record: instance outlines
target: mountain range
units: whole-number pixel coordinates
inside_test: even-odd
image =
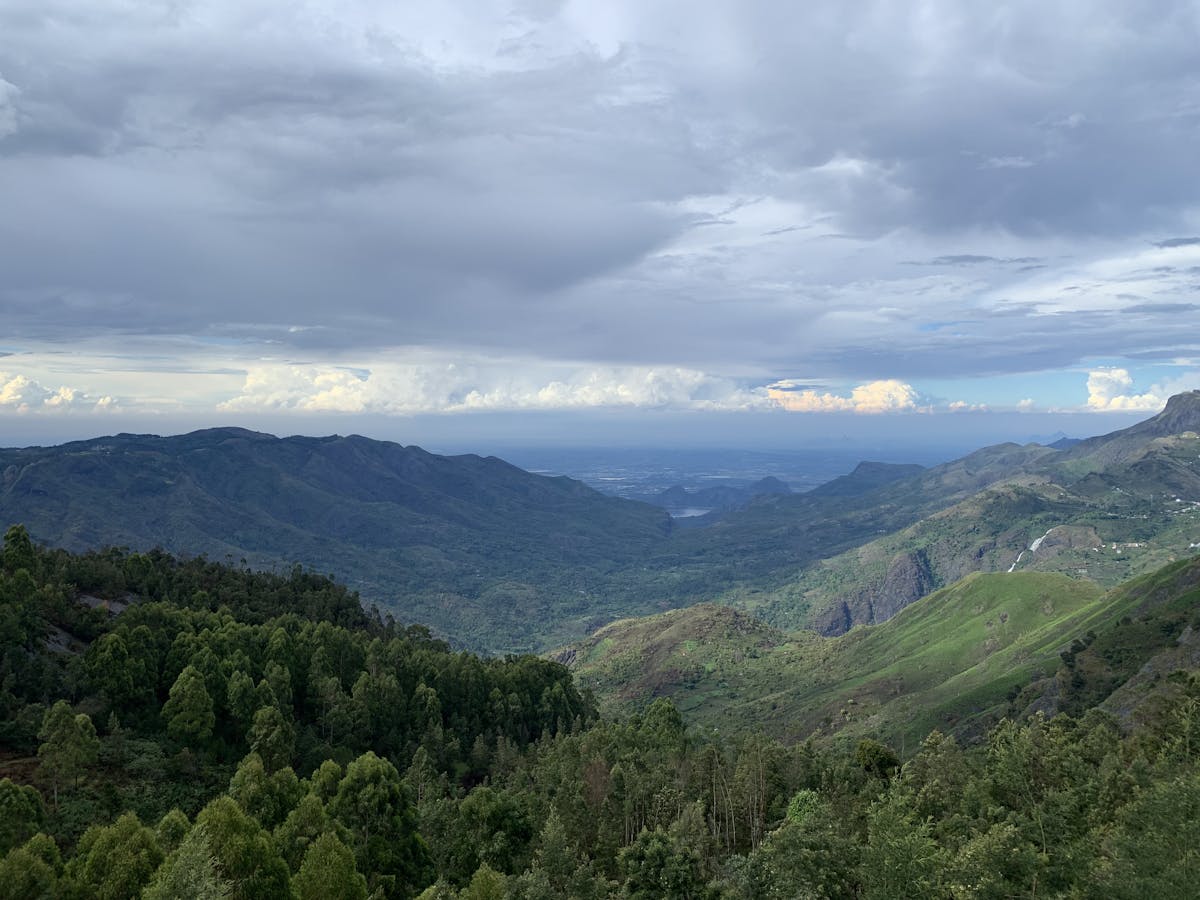
[[[605,496],[574,480],[533,475],[493,457],[434,455],[421,449],[359,437],[281,438],[235,428],[219,428],[173,437],[124,434],[52,447],[0,451],[0,520],[23,523],[38,542],[78,551],[111,545],[143,550],[158,546],[173,552],[240,562],[254,568],[305,566],[331,574],[407,621],[425,623],[465,644],[499,650],[517,649],[532,620],[553,626],[577,616],[576,631],[587,627],[589,589],[605,582],[609,568],[635,560],[672,531],[670,516],[652,506]]]
[[[1126,430],[1059,446],[1000,444],[927,469],[870,462],[812,491],[760,493],[703,527],[679,528],[661,507],[601,494],[570,478],[533,475],[493,457],[445,456],[357,436],[281,438],[224,427],[173,437],[125,434],[51,447],[0,450],[0,521],[24,523],[38,542],[78,550],[108,545],[206,555],[256,568],[307,566],[333,575],[406,622],[424,623],[461,645],[497,652],[552,649],[579,639],[614,620],[716,601],[789,633],[808,628],[831,636],[886,621],[921,598],[975,572],[1052,573],[1086,579],[1105,589],[1195,552],[1200,532],[1200,391],[1173,396],[1161,413]]]

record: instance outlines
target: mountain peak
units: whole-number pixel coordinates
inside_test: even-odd
[[[1174,395],[1169,398],[1164,409],[1146,424],[1154,424],[1156,432],[1163,434],[1176,434],[1186,431],[1200,431],[1200,390],[1193,390]]]
[[[1200,430],[1200,389],[1176,394],[1169,398],[1163,410],[1156,415],[1127,428],[1079,442],[1064,452],[1064,458],[1075,459],[1091,458],[1094,464],[1109,465],[1123,459],[1128,459],[1140,453],[1150,440]]]

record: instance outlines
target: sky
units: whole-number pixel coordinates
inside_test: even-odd
[[[351,433],[462,447],[528,442],[789,444],[838,439],[1103,433],[1154,413],[1171,394],[1200,384],[1200,2],[744,2],[369,2],[365,0],[6,0],[0,7],[0,445],[47,442],[126,430],[168,433],[229,423],[282,433]]]

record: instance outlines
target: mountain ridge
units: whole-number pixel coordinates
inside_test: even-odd
[[[912,599],[975,571],[1000,571],[1020,567],[1087,575],[1109,585],[1155,568],[1188,551],[1200,536],[1200,436],[1200,391],[1175,396],[1164,411],[1136,425],[1056,450],[1037,445],[997,444],[849,499],[847,505],[875,503],[881,513],[898,506],[915,513],[906,522],[901,515],[889,520],[885,533],[803,567],[792,582],[743,601],[733,594],[723,597],[785,627],[810,625],[827,634],[841,633],[854,625],[882,621],[875,610],[893,613],[899,604],[887,596]],[[926,577],[899,584],[889,576],[892,565],[923,572]]]
[[[168,437],[132,435],[99,438],[58,447],[0,451],[0,516],[24,523],[37,541],[78,550],[116,544],[240,559],[263,569],[297,562],[337,574],[370,599],[383,602],[409,620],[422,621],[459,640],[471,640],[471,630],[498,635],[496,649],[518,648],[528,612],[504,597],[524,598],[526,606],[556,605],[561,617],[596,615],[580,608],[580,593],[604,584],[614,560],[628,561],[672,532],[668,514],[648,505],[606,496],[571,478],[533,475],[492,456],[444,457],[413,447],[355,436],[277,437],[243,429],[219,428]]]
[[[1199,536],[1192,527],[1200,505],[1200,471],[1192,426],[1200,427],[1200,392],[1189,392],[1143,423],[1058,450],[1036,444],[1001,443],[926,469],[865,462],[822,488],[803,493],[766,494],[702,527],[677,528],[662,508],[604,495],[570,478],[532,475],[496,457],[440,456],[415,447],[353,435],[279,437],[234,426],[167,437],[126,433],[53,447],[0,450],[0,518],[25,524],[40,543],[79,549],[118,545],[211,555],[265,568],[302,563],[340,578],[407,621],[425,622],[454,641],[494,652],[544,650],[586,635],[607,621],[717,599],[789,628],[808,625],[833,632],[884,620],[924,595],[973,570],[1039,569],[1087,574],[1108,585],[1167,561]]]

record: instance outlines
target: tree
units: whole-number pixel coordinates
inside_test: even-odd
[[[256,712],[252,726],[247,736],[252,751],[258,755],[268,771],[273,771],[286,765],[290,762],[294,749],[295,741],[295,733],[291,724],[277,706],[265,706]]]
[[[233,900],[289,900],[290,894],[289,874],[286,865],[275,849],[268,835],[254,819],[247,815],[233,799],[227,796],[220,796],[198,814],[195,825],[205,827],[220,877],[230,882],[230,895]]]
[[[856,895],[855,872],[858,861],[855,844],[844,835],[842,824],[835,813],[824,800],[814,806],[807,797],[797,805],[798,821],[787,819],[781,827],[770,833],[764,841],[749,857],[749,876],[755,884],[754,895],[775,900],[788,900],[795,897],[831,898]]]
[[[214,705],[203,675],[196,667],[189,665],[183,669],[170,690],[169,697],[162,710],[168,733],[179,741],[186,743],[203,741],[211,737],[215,723]]]
[[[681,845],[660,828],[653,831],[643,830],[632,845],[621,850],[618,857],[618,865],[623,878],[625,895],[633,900],[654,900],[663,896],[686,900],[703,897],[704,881],[701,873],[699,852]]]
[[[312,774],[310,781],[310,790],[316,794],[323,803],[329,802],[335,795],[344,773],[341,767],[334,760],[324,760]]]
[[[76,784],[83,771],[98,760],[100,742],[90,717],[85,714],[74,714],[70,705],[64,700],[59,700],[46,712],[38,737],[41,742],[38,751],[42,770],[51,780],[54,792],[54,804],[57,809],[59,786],[65,783]]]
[[[416,813],[398,772],[390,762],[368,752],[351,762],[329,807],[330,814],[348,830],[359,869],[370,876],[372,889],[381,888],[387,897],[403,897],[427,883],[430,874],[427,847],[417,830]]]
[[[974,900],[998,900],[1018,896],[1033,896],[1036,892],[1036,878],[1038,859],[1035,849],[1014,826],[1008,823],[994,824],[986,831],[972,837],[963,844],[947,867],[946,880],[954,896],[970,897]]]
[[[522,805],[511,792],[482,785],[471,791],[459,806],[459,824],[456,830],[464,848],[459,854],[460,865],[466,869],[459,875],[464,878],[482,862],[499,872],[510,874],[521,871],[528,859],[527,848],[534,834],[528,815]]]
[[[209,841],[207,829],[201,824],[191,829],[177,849],[167,858],[143,893],[142,900],[225,900],[231,896],[231,884],[220,876],[216,860]]]
[[[93,826],[84,833],[73,857],[66,867],[65,877],[88,896],[104,900],[122,900],[139,895],[164,859],[152,830],[141,823],[136,814],[127,811],[110,826]]]
[[[303,791],[292,769],[286,766],[268,775],[259,754],[252,752],[242,760],[230,783],[229,793],[245,811],[257,819],[264,828],[270,830],[283,821],[301,797]]]
[[[881,779],[889,779],[899,767],[899,758],[893,750],[880,742],[870,739],[863,739],[858,744],[855,751],[855,762],[867,773]]]
[[[940,883],[939,875],[945,866],[945,856],[931,835],[931,820],[916,821],[899,793],[890,793],[871,807],[868,817],[868,842],[862,853],[863,883],[867,900],[897,900],[901,898],[933,898],[947,895]]]
[[[41,796],[35,788],[25,785],[17,785],[7,777],[0,780],[0,856],[22,844],[39,831],[43,824],[45,816]]]
[[[819,794],[809,789],[802,789],[792,796],[788,804],[786,812],[786,819],[790,823],[798,826],[802,826],[820,812],[823,802]]]
[[[327,832],[318,837],[306,852],[298,874],[293,878],[292,886],[298,900],[364,900],[367,896],[367,883],[365,877],[355,869],[355,855],[333,833]]]
[[[61,857],[53,839],[43,833],[38,833],[22,846],[12,850],[0,860],[0,896],[8,900],[49,900],[59,895],[58,882],[62,867]]]
[[[26,529],[23,525],[17,524],[8,528],[4,535],[3,544],[3,550],[0,554],[0,565],[6,573],[12,574],[23,569],[35,575],[37,567],[37,561],[36,550]]]
[[[536,867],[542,870],[553,888],[565,894],[570,880],[580,862],[568,842],[566,833],[557,811],[552,808],[544,824],[540,838],[540,845],[535,858]]]
[[[119,633],[110,633],[102,636],[91,645],[86,656],[86,670],[91,681],[104,695],[111,709],[123,709],[131,702],[140,686],[135,684],[129,653],[124,640]]]
[[[265,664],[263,681],[269,686],[280,711],[290,716],[292,712],[293,697],[292,680],[290,669],[286,666],[273,660]],[[277,628],[272,636],[287,634],[281,628]]]
[[[259,706],[256,690],[253,680],[246,672],[239,669],[234,671],[229,677],[227,684],[227,705],[231,717],[242,733],[249,729],[252,724],[254,714]]]
[[[965,754],[953,738],[935,730],[925,738],[918,753],[904,764],[898,782],[914,815],[920,819],[933,818],[938,836],[965,832],[968,826],[961,811],[966,787],[973,774]]]
[[[446,780],[434,767],[426,747],[420,746],[414,752],[412,762],[405,774],[404,780],[412,794],[419,809],[427,802],[437,797],[443,796]]]
[[[507,880],[504,874],[497,872],[489,867],[486,863],[481,863],[468,884],[459,894],[459,900],[505,900],[507,893]]]
[[[168,854],[173,853],[179,846],[190,831],[192,827],[188,817],[181,810],[176,807],[167,812],[160,820],[155,829],[155,835],[161,849]]]
[[[1155,784],[1123,809],[1119,815],[1116,829],[1105,843],[1111,865],[1098,867],[1091,873],[1094,895],[1131,900],[1149,897],[1171,900],[1196,897],[1197,887],[1196,873],[1200,870],[1200,775],[1191,774]]]
[[[310,792],[303,797],[282,823],[274,830],[274,840],[276,847],[292,871],[298,872],[307,851],[320,836],[334,829],[334,824],[327,815],[324,805],[316,794]]]

